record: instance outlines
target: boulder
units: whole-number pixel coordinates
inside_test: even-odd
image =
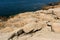
[[[34,31],[42,29],[44,27],[46,27],[46,23],[45,22],[41,22],[37,21],[39,22],[33,22],[26,24],[23,28],[24,32],[27,33],[31,32],[31,31],[35,32]]]

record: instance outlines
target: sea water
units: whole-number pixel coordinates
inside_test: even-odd
[[[40,9],[42,6],[48,4],[50,2],[58,2],[60,0],[0,0],[0,16],[7,16],[12,15],[23,12],[32,11]]]

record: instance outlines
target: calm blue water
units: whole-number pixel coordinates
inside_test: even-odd
[[[48,4],[50,2],[57,2],[59,0],[0,0],[0,16],[10,15],[14,14],[25,11],[33,11],[39,9],[44,5]]]

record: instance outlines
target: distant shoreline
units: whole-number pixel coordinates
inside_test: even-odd
[[[46,5],[48,6],[43,6],[42,9],[45,10],[50,9],[48,8],[53,8],[60,7],[60,2],[53,2],[55,3],[50,3]]]

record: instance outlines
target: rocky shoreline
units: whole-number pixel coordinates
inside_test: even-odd
[[[7,20],[5,21],[1,21],[0,24],[0,40],[11,40],[9,39],[18,40],[60,40],[60,5],[54,5],[56,6],[51,6],[45,7],[41,10],[40,10],[33,12],[29,12],[21,13],[11,17]],[[51,4],[50,3],[50,5],[51,5]],[[5,19],[4,18],[4,20],[5,20]]]

